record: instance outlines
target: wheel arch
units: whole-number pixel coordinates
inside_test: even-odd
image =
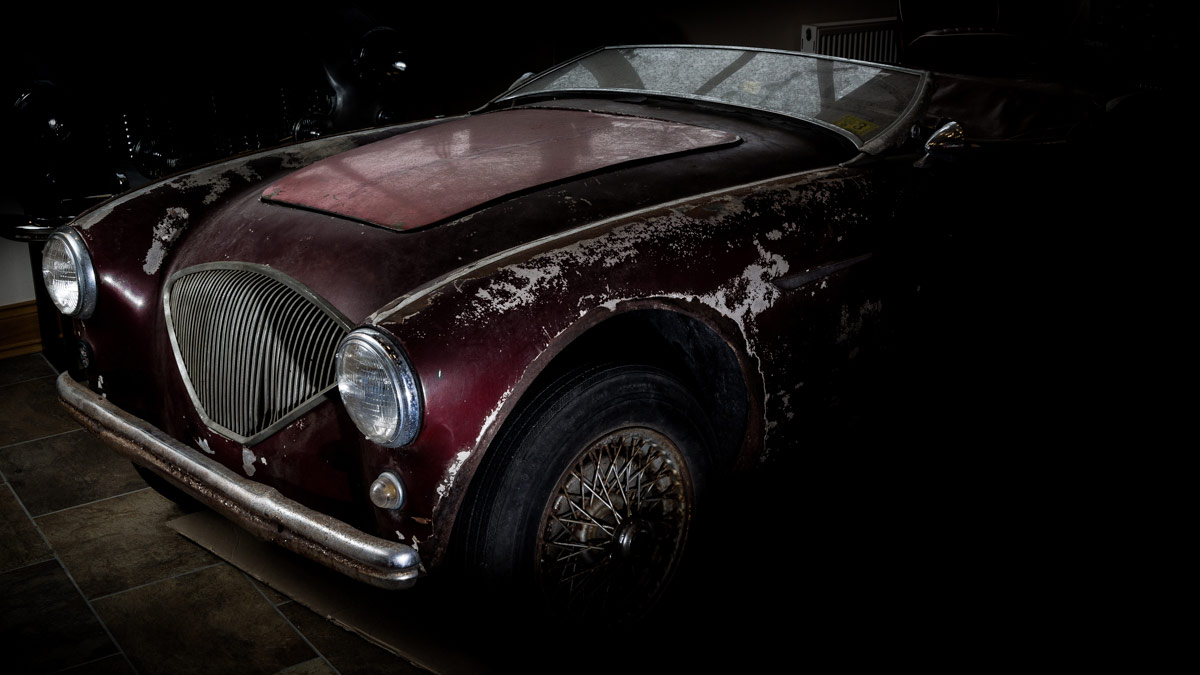
[[[434,519],[440,556],[455,545],[457,516],[471,501],[477,481],[489,462],[489,451],[525,406],[566,372],[599,364],[637,364],[661,367],[676,376],[694,394],[711,421],[718,441],[713,466],[723,472],[750,465],[763,441],[763,386],[755,359],[746,348],[741,333],[733,322],[694,302],[671,299],[646,299],[619,303],[610,310],[601,309],[587,313],[568,330],[557,336],[529,368],[505,405],[495,432],[471,457],[471,463],[460,468]]]

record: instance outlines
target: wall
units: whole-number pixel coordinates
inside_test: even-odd
[[[34,299],[33,277],[29,259],[28,244],[8,240],[0,238],[0,307]]]
[[[671,10],[689,41],[698,44],[712,44],[790,50],[799,50],[801,46],[801,26],[805,24],[896,16],[898,4],[893,0],[854,0],[836,3],[816,2],[779,3],[775,0],[744,0],[738,3],[712,2],[689,3]]]

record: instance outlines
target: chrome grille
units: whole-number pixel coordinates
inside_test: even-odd
[[[266,437],[317,403],[320,397],[335,384],[334,352],[349,323],[322,300],[292,279],[267,268],[245,264],[196,266],[172,276],[166,297],[167,321],[177,361],[194,402],[210,428],[247,445]]]

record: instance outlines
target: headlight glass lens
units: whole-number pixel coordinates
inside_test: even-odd
[[[415,374],[402,351],[384,334],[373,329],[363,328],[352,332],[344,338],[337,351],[336,362],[338,388],[345,406],[352,419],[367,439],[385,446],[394,447],[408,444],[416,437],[421,421],[421,397]]]
[[[62,314],[84,318],[90,316],[95,307],[96,291],[95,276],[87,250],[78,234],[71,228],[67,227],[54,231],[43,248],[42,265],[43,281],[52,300]]]

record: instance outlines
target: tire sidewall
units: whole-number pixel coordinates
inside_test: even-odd
[[[697,505],[701,502],[711,461],[713,435],[700,405],[681,383],[663,370],[640,366],[620,366],[594,371],[547,392],[499,447],[504,467],[492,493],[481,534],[479,557],[487,577],[529,590],[538,585],[535,576],[538,537],[546,507],[563,473],[594,443],[612,432],[631,427],[648,427],[668,438],[682,454],[691,487],[690,519],[694,521]]]

